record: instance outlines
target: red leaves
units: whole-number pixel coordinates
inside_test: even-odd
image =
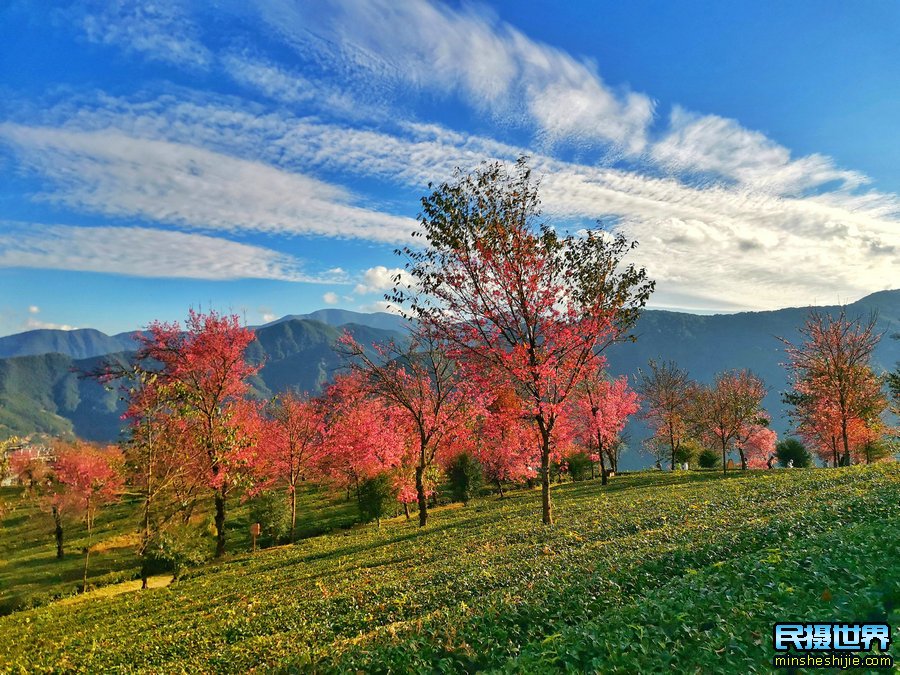
[[[859,455],[860,448],[876,438],[883,424],[878,417],[887,409],[887,401],[881,390],[881,383],[870,367],[869,360],[881,336],[876,330],[876,318],[873,314],[865,323],[860,319],[848,320],[843,307],[837,317],[812,312],[800,331],[803,341],[796,345],[782,338],[789,360],[787,367],[793,378],[794,391],[790,399],[794,407],[792,414],[800,434],[825,461],[850,463],[851,459]]]
[[[86,516],[90,526],[96,509],[101,505],[117,501],[120,497],[124,488],[124,456],[117,446],[99,447],[83,442],[76,442],[71,444],[64,444],[57,447],[52,465],[55,481],[59,487],[53,499],[60,511],[71,510]]]
[[[244,451],[254,442],[255,412],[243,399],[250,389],[246,379],[259,369],[245,360],[245,350],[255,338],[251,330],[241,326],[237,315],[202,314],[191,310],[184,331],[178,323],[152,322],[146,335],[138,335],[141,346],[138,353],[140,364],[158,363],[161,367],[144,373],[143,387],[132,394],[128,415],[137,424],[152,417],[164,424],[169,435],[177,437],[181,446],[188,449],[187,457],[195,467],[195,479],[215,489],[223,489],[227,483],[229,465]]]

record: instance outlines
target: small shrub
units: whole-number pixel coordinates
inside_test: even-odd
[[[397,490],[389,473],[382,473],[361,481],[359,488],[359,508],[362,521],[369,522],[376,520],[380,528],[380,520],[388,514],[397,498]]]
[[[582,451],[571,453],[566,459],[570,475],[573,481],[580,481],[590,477],[592,463],[589,455]]]
[[[189,568],[201,565],[210,559],[211,552],[208,539],[200,529],[188,525],[172,529],[156,535],[149,543],[144,556],[144,562],[148,575],[171,572],[175,578],[181,578]]]
[[[474,498],[483,485],[483,472],[480,464],[470,453],[464,452],[456,456],[448,466],[447,471],[450,487],[450,491],[454,501],[460,501],[467,505],[470,500]]]
[[[719,467],[721,463],[720,457],[718,453],[708,448],[703,448],[698,455],[697,459],[700,467],[708,469]]]
[[[276,545],[287,541],[290,535],[290,512],[287,497],[283,492],[267,491],[253,497],[250,503],[249,513],[250,523],[260,523],[260,534],[257,540],[257,545],[261,547]]]
[[[780,466],[787,467],[790,461],[793,460],[793,467],[798,468],[804,468],[812,465],[812,458],[809,452],[801,442],[794,438],[788,438],[779,442],[776,446],[776,456]]]

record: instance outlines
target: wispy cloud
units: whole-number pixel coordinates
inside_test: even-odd
[[[779,194],[795,195],[830,182],[839,183],[842,188],[855,188],[869,181],[862,173],[837,168],[830,158],[819,154],[793,159],[789,150],[758,132],[745,129],[736,121],[713,115],[700,116],[676,106],[671,115],[669,131],[652,146],[649,152],[653,160],[675,173],[707,173],[733,180],[739,184]]]
[[[305,273],[296,259],[268,249],[204,235],[136,227],[80,227],[60,225],[39,225],[5,222],[0,233],[0,267],[22,267],[107,273],[150,278],[168,277],[217,280],[253,278],[303,282],[333,283],[345,281],[342,276],[329,275],[315,276]]]
[[[875,291],[900,279],[900,206],[895,195],[865,189],[868,178],[822,155],[794,156],[786,146],[729,118],[689,112],[677,106],[664,118],[655,118],[651,96],[605,82],[595,64],[532,39],[484,10],[411,0],[336,1],[329,4],[259,0],[241,18],[257,15],[275,39],[292,47],[296,57],[289,66],[259,51],[232,51],[213,57],[183,5],[163,3],[149,10],[105,10],[89,39],[122,46],[134,30],[132,50],[173,63],[218,70],[258,97],[254,101],[181,89],[160,97],[113,98],[105,95],[60,104],[0,126],[0,142],[12,147],[16,163],[45,182],[39,197],[84,212],[131,218],[182,229],[266,233],[272,236],[305,234],[395,243],[405,240],[417,224],[382,196],[399,187],[420,193],[428,182],[447,179],[456,166],[468,171],[487,159],[511,160],[528,153],[540,175],[546,214],[564,226],[584,227],[586,220],[605,216],[641,243],[634,256],[659,282],[657,304],[690,309],[768,308]],[[531,131],[520,146],[415,119],[404,104],[417,93],[462,100],[507,138],[510,126]],[[387,265],[366,270],[356,289],[359,294],[384,290]],[[598,148],[581,162],[562,161],[557,142]],[[368,196],[340,186],[361,179],[380,183]],[[256,248],[277,269],[295,270],[291,261],[271,262],[274,252]],[[371,99],[393,108],[389,117],[381,109],[366,117]],[[168,49],[166,33],[183,47]]]
[[[162,223],[217,230],[241,230],[348,237],[394,242],[407,238],[415,227],[413,220],[352,205],[350,192],[306,175],[285,171],[262,163],[245,160],[182,143],[131,137],[117,131],[82,131],[0,124],[0,138],[15,147],[20,164],[52,181],[53,188],[38,197],[84,211],[112,216],[131,216]]]
[[[212,63],[213,56],[209,49],[203,45],[198,35],[198,31],[191,20],[189,8],[179,2],[134,3],[114,0],[110,2],[88,2],[65,14],[80,25],[86,38],[92,42],[116,46],[126,51],[139,53],[147,58],[183,67],[206,69]]]
[[[382,87],[394,80],[404,87],[461,96],[477,109],[487,111],[499,118],[528,125],[548,139],[609,143],[631,154],[642,151],[648,126],[652,119],[654,104],[648,96],[605,84],[593,63],[531,39],[515,28],[471,6],[460,11],[419,0],[376,0],[364,3],[353,0],[305,5],[276,0],[257,2],[258,9],[273,33],[282,37],[304,57],[336,60],[346,72],[365,73],[362,82],[375,80]]]

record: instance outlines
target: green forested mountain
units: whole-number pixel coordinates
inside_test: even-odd
[[[67,355],[77,359],[83,359],[106,354],[131,350],[136,347],[131,332],[111,336],[94,329],[59,330],[53,329],[38,329],[3,337],[0,337],[0,358],[57,353]]]
[[[120,353],[81,360],[65,354],[53,353],[0,359],[0,437],[38,432],[56,435],[76,435],[83,438],[100,441],[115,440],[120,432],[123,407],[120,391],[114,387],[105,387],[82,374],[92,371],[105,359],[125,363],[131,353]],[[259,397],[268,397],[277,392],[292,389],[296,391],[317,393],[341,366],[341,358],[331,347],[346,328],[363,344],[388,341],[393,338],[403,339],[400,333],[352,324],[338,328],[316,321],[291,319],[257,330],[257,340],[249,346],[248,355],[253,362],[264,364],[252,383]]]
[[[705,316],[654,310],[645,312],[636,328],[637,342],[616,345],[607,352],[612,373],[632,376],[651,359],[674,360],[697,380],[708,381],[719,371],[734,368],[750,368],[765,380],[771,389],[766,404],[772,415],[773,427],[781,434],[789,429],[779,395],[786,386],[782,347],[776,336],[797,339],[797,330],[808,314],[810,308],[790,308],[774,311]],[[0,359],[0,435],[38,431],[55,434],[70,432],[89,439],[112,440],[119,434],[121,406],[118,392],[105,389],[93,381],[80,379],[77,373],[95,367],[100,357],[84,359],[69,353],[49,353]],[[250,346],[250,359],[264,364],[253,384],[259,395],[266,396],[288,389],[316,394],[341,366],[341,359],[331,348],[343,329],[348,329],[364,344],[402,338],[402,322],[392,315],[359,313],[330,309],[311,314],[321,320],[287,317],[257,329],[257,341]],[[868,296],[846,308],[851,317],[878,311],[880,328],[887,333],[876,351],[874,366],[879,370],[893,369],[900,358],[900,340],[890,339],[889,335],[900,331],[900,291],[885,291]],[[27,349],[28,333],[3,339],[10,345],[17,341],[21,349]],[[42,337],[44,343],[65,346],[63,339]],[[644,435],[639,425],[631,429],[635,442]],[[820,307],[818,311],[833,312],[837,307]]]

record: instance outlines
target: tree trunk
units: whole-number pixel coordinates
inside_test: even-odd
[[[501,499],[505,498],[504,497],[504,493],[501,480],[499,478],[495,481],[499,492],[500,498]]]
[[[671,422],[670,422],[669,426],[670,442],[671,456],[670,460],[671,466],[671,470],[674,471],[675,469],[676,449],[676,445],[674,433]]]
[[[416,467],[415,474],[417,497],[419,512],[419,526],[424,527],[427,523],[428,508],[427,505],[427,499],[424,486],[424,467],[420,465]]]
[[[723,439],[722,448],[723,474],[727,474],[727,463],[726,459],[727,449],[727,444]]]
[[[87,545],[85,549],[85,557],[83,571],[83,576],[82,593],[87,592],[87,579],[89,558],[92,540],[92,523],[88,522],[88,538]]]
[[[290,540],[292,544],[295,543],[296,519],[296,492],[295,488],[292,484],[290,494],[291,521],[290,532]]]
[[[541,456],[541,474],[542,496],[542,522],[546,525],[553,525],[552,505],[550,495],[550,436],[549,431],[542,427],[541,430],[542,439]]]
[[[215,510],[216,544],[215,557],[218,558],[223,556],[225,552],[226,537],[225,526],[225,496],[220,488],[215,495]]]
[[[406,519],[409,520],[411,516],[408,502],[404,502],[403,505]]]
[[[609,478],[609,474],[606,467],[602,451],[599,453],[600,461],[601,481],[601,485],[607,485]]]
[[[847,420],[846,415],[842,415],[842,441],[844,453],[842,461],[844,466],[851,466],[851,460],[847,424]]]
[[[52,511],[55,527],[56,553],[56,557],[59,559],[63,558],[64,554],[63,545],[63,531],[60,514],[57,506],[53,506]]]
[[[743,448],[739,448],[739,452],[741,461],[741,467],[742,471],[746,471],[748,467],[746,457]]]

